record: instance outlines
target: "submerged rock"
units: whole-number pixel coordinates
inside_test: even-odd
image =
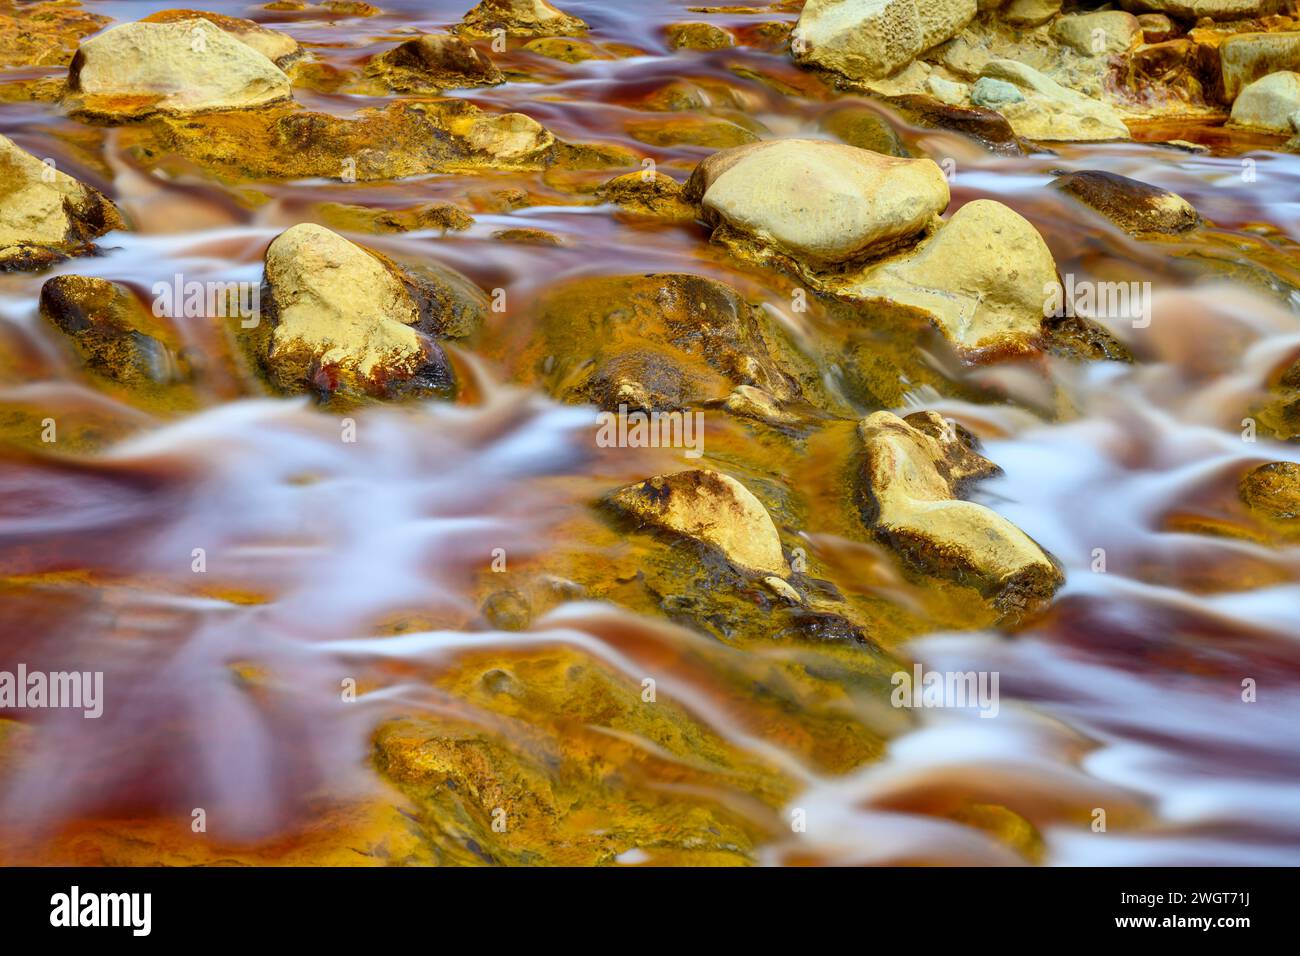
[[[366,75],[381,82],[391,90],[407,93],[434,92],[449,89],[496,85],[504,82],[504,76],[491,60],[468,42],[456,36],[427,35],[407,41],[392,49],[371,59],[365,67]]]
[[[175,153],[232,179],[276,179],[321,177],[357,182],[477,168],[534,169],[563,164],[571,168],[602,168],[629,163],[630,155],[613,155],[579,145],[559,143],[551,133],[525,114],[488,114],[463,99],[446,98],[434,100],[399,100],[382,109],[362,109],[350,118],[287,107],[204,114],[185,118],[161,115],[123,131],[123,143],[145,159]]]
[[[915,250],[885,261],[838,287],[837,293],[854,299],[875,301],[921,315],[933,322],[958,350],[973,358],[983,354],[1012,354],[1034,349],[1041,336],[1045,308],[1051,290],[1059,287],[1054,259],[1044,240],[1031,223],[1006,206],[993,200],[975,200],[961,207],[932,237]]]
[[[790,569],[783,555],[779,535],[770,516],[760,501],[739,481],[718,472],[702,469],[655,477],[618,490],[609,497],[609,502],[642,523],[674,532],[716,548],[730,563],[745,571],[782,578],[789,575]]]
[[[689,273],[584,278],[547,291],[540,305],[537,319],[542,336],[522,358],[540,368],[551,393],[565,401],[592,402],[607,410],[670,410],[724,400],[737,385],[754,385],[783,401],[797,394],[797,387],[770,355],[758,314],[735,290],[719,282]]]
[[[392,397],[411,392],[449,394],[454,385],[451,367],[434,337],[465,334],[477,303],[439,276],[405,273],[394,263],[320,226],[302,223],[282,233],[268,247],[265,260],[265,285],[269,294],[268,323],[261,323],[257,343],[266,346],[261,360],[272,382],[282,389]]]
[[[1242,91],[1233,104],[1231,121],[1234,125],[1283,133],[1300,132],[1300,72],[1277,72],[1253,82]]]
[[[984,68],[980,76],[1006,82],[1018,88],[1024,97],[1023,101],[1005,103],[998,107],[1018,135],[1032,140],[1049,141],[1059,140],[1078,141],[1129,139],[1130,133],[1120,116],[1112,107],[1061,85],[1033,68],[1013,60],[991,60]]]
[[[42,268],[67,257],[84,254],[93,250],[92,240],[113,229],[126,228],[115,206],[97,190],[83,184],[19,148],[8,138],[0,135],[0,270]]]
[[[264,55],[202,18],[163,22],[134,22],[115,27],[83,42],[68,69],[69,105],[74,112],[112,119],[131,119],[159,112],[180,115],[209,111],[227,111],[260,107],[291,98],[289,77]]]
[[[1102,215],[1130,234],[1158,233],[1177,234],[1197,226],[1201,219],[1192,205],[1175,193],[1112,173],[1096,170],[1083,170],[1062,175],[1048,185],[1069,195]]]
[[[791,48],[796,61],[837,72],[853,79],[873,79],[887,76],[905,66],[923,52],[951,38],[976,15],[976,0],[807,0],[791,38]]]
[[[320,216],[331,227],[339,230],[378,233],[392,233],[429,230],[460,231],[470,228],[474,220],[468,213],[451,203],[432,202],[399,209],[374,208],[342,203],[326,203],[319,207]]]
[[[467,35],[492,36],[499,30],[512,37],[535,37],[576,35],[585,32],[587,25],[581,19],[567,14],[544,0],[483,0],[466,14],[456,30]]]
[[[142,304],[128,289],[104,279],[63,274],[48,280],[40,291],[40,312],[45,319],[68,336],[88,368],[126,385],[163,385],[183,380],[187,376],[177,357],[167,345],[141,328]]]
[[[934,412],[915,413],[903,419],[883,410],[865,418],[858,427],[865,450],[864,490],[864,517],[879,539],[925,571],[969,583],[994,596],[1002,609],[1016,610],[1051,597],[1064,580],[1053,560],[1024,532],[986,506],[958,499],[969,482],[999,473],[996,465],[976,453],[964,433]]]
[[[870,255],[880,255],[923,232],[949,203],[948,184],[938,165],[927,159],[902,159],[841,144],[807,140],[775,140],[717,152],[698,165],[686,187],[688,198],[699,197],[702,218],[715,229],[713,237],[745,255],[762,259],[772,253],[815,268],[834,266]]]

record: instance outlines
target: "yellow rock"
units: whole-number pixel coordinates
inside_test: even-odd
[[[298,42],[289,34],[263,26],[253,21],[217,13],[184,9],[173,9],[158,12],[143,18],[141,22],[160,23],[197,19],[206,20],[265,56],[283,69],[304,55],[304,51]]]
[[[665,173],[640,171],[618,176],[602,184],[596,191],[597,198],[605,202],[612,203],[629,212],[675,220],[692,220],[696,217],[694,207],[683,200],[683,187]]]
[[[669,46],[676,49],[710,50],[730,47],[735,45],[734,37],[724,29],[711,24],[699,22],[671,24],[665,30]]]
[[[483,0],[466,14],[456,31],[469,35],[492,37],[499,28],[511,37],[535,37],[576,35],[586,31],[587,25],[581,19],[567,14],[544,0]]]
[[[948,204],[950,196],[946,178],[932,160],[892,157],[842,144],[810,140],[789,139],[762,142],[717,153],[700,164],[687,187],[688,196],[699,195],[703,219],[720,230],[719,240],[735,238],[770,248],[798,262],[816,267],[834,266],[867,255],[877,255],[919,235]]]
[[[896,72],[926,50],[951,38],[976,15],[976,0],[807,0],[791,38],[792,53],[797,61],[836,71],[855,79],[880,78]]]
[[[113,229],[124,228],[124,223],[114,205],[96,190],[83,184],[19,148],[6,137],[0,136],[0,269],[25,269],[45,266],[68,256],[81,254],[92,249],[91,240]]]
[[[72,58],[81,37],[93,33],[109,22],[109,18],[84,11],[76,4],[56,0],[44,3],[18,5],[10,0],[0,0],[0,67],[14,67],[64,65]]]
[[[465,40],[454,36],[427,35],[407,41],[390,50],[371,59],[366,65],[365,74],[382,82],[390,89],[401,92],[436,92],[441,90],[501,84],[505,78],[489,58]]]
[[[611,496],[611,502],[642,522],[701,541],[717,549],[735,566],[766,576],[786,577],[791,571],[782,553],[779,535],[765,507],[743,484],[727,475],[701,469],[654,477],[619,490]]]
[[[68,70],[69,106],[74,112],[117,119],[135,118],[158,112],[182,115],[198,112],[236,110],[263,106],[290,98],[290,78],[263,54],[204,19],[197,18],[164,22],[135,22],[116,27],[83,41]]]
[[[1031,224],[1013,210],[993,200],[975,200],[961,207],[936,234],[920,247],[868,271],[842,292],[858,299],[884,299],[928,316],[957,348],[965,352],[1015,353],[1035,347],[1052,290],[1059,287],[1055,263],[1043,238]]]
[[[997,473],[996,466],[973,451],[956,428],[934,412],[915,413],[905,420],[882,410],[859,423],[859,434],[865,447],[866,516],[879,537],[924,570],[959,579],[970,579],[983,590],[994,592],[1003,606],[1021,606],[1030,601],[1049,598],[1064,580],[1052,559],[1026,534],[988,507],[956,498],[967,482]]]
[[[266,364],[274,382],[287,390],[312,385],[331,391],[341,388],[369,393],[383,392],[390,382],[411,380],[432,357],[413,326],[419,318],[417,305],[393,268],[364,249],[323,227],[312,224],[298,224],[278,236],[266,250],[265,269],[272,300],[274,327],[270,334]]]

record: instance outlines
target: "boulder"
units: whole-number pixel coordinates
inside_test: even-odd
[[[1009,103],[999,108],[1017,134],[1031,140],[1050,141],[1081,141],[1129,139],[1130,133],[1120,116],[1112,107],[1063,86],[1031,67],[1013,60],[999,59],[987,63],[980,76],[1005,81],[1017,87],[1026,98],[1021,102]]]
[[[1197,226],[1201,218],[1192,205],[1177,194],[1136,180],[1099,170],[1084,170],[1059,176],[1050,185],[1096,211],[1130,234],[1138,235],[1148,233],[1179,234]]]
[[[699,197],[702,218],[715,228],[714,237],[745,253],[774,253],[813,268],[824,268],[883,253],[922,233],[949,202],[948,184],[940,168],[930,160],[887,156],[843,144],[793,139],[762,142],[713,154],[697,167],[687,185],[687,198]]]
[[[1058,287],[1056,266],[1048,246],[1032,224],[1005,205],[991,200],[975,200],[961,207],[932,237],[914,250],[870,268],[837,291],[850,298],[875,302],[924,316],[934,323],[958,351],[973,359],[983,354],[1012,354],[1035,349],[1041,336],[1045,309],[1052,289]]]
[[[1238,126],[1289,134],[1300,131],[1297,121],[1300,110],[1300,72],[1277,72],[1256,81],[1245,88],[1234,102],[1231,114],[1231,123]]]
[[[69,68],[68,85],[72,111],[114,119],[132,119],[158,112],[182,115],[208,111],[231,111],[265,106],[291,97],[289,77],[264,55],[202,18],[161,22],[133,22],[113,28],[82,42]]]
[[[797,61],[837,72],[854,79],[872,79],[887,76],[905,66],[922,53],[956,35],[976,15],[976,0],[808,0],[791,35],[791,50]]]
[[[934,412],[915,413],[904,419],[884,410],[865,418],[857,429],[865,450],[863,498],[865,519],[881,541],[923,570],[979,587],[1007,611],[1049,599],[1064,580],[1054,561],[1028,535],[988,507],[959,499],[968,482],[999,473],[996,465],[976,453],[969,436]]]
[[[1222,94],[1225,102],[1232,103],[1248,85],[1268,75],[1282,71],[1300,71],[1300,32],[1283,32],[1279,33],[1247,33],[1228,36],[1219,44],[1218,50],[1222,81]]]
[[[442,90],[496,85],[504,82],[504,76],[491,60],[467,41],[455,36],[426,35],[405,42],[390,50],[371,59],[365,67],[366,75],[381,82],[390,90],[406,93],[437,92]]]
[[[715,549],[737,568],[758,574],[785,577],[791,572],[783,555],[778,531],[764,506],[743,484],[731,477],[711,470],[701,469],[654,477],[618,490],[609,497],[610,503],[643,524],[673,532],[703,543]]]
[[[481,318],[482,306],[465,280],[449,270],[434,274],[406,272],[389,260],[315,224],[299,224],[280,234],[268,247],[265,259],[265,311],[270,321],[258,324],[255,342],[271,382],[284,390],[311,390],[323,395],[339,393],[389,398],[408,393],[447,394],[455,387],[450,366],[434,339],[464,335]]]
[[[501,29],[510,37],[568,36],[582,34],[587,28],[586,22],[567,14],[544,0],[483,0],[465,15],[461,24],[453,29],[467,35],[492,37]]]
[[[1053,38],[1084,56],[1108,55],[1125,52],[1135,43],[1143,40],[1143,29],[1136,16],[1122,11],[1103,11],[1062,17],[1051,26],[1051,34]]]
[[[776,362],[767,348],[761,312],[752,308],[733,288],[714,280],[692,274],[653,274],[649,275],[588,277],[548,289],[538,306],[537,334],[529,334],[526,344],[509,350],[516,361],[540,371],[550,394],[564,401],[595,404],[613,412],[621,406],[640,411],[671,410],[722,401],[740,384],[754,385],[783,401],[799,394],[794,380]]]
[[[21,149],[6,137],[0,135],[0,270],[40,268],[67,257],[93,251],[92,240],[113,229],[126,228],[115,206],[98,191],[81,183]]]
[[[195,19],[205,19],[232,37],[244,43],[265,56],[282,69],[286,69],[293,63],[303,58],[305,52],[297,41],[289,34],[263,26],[253,21],[217,13],[184,9],[172,9],[158,12],[143,18],[141,22],[162,23]]]

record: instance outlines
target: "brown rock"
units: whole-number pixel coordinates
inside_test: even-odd
[[[369,60],[365,69],[366,75],[380,81],[391,90],[407,93],[436,92],[441,90],[496,85],[504,82],[504,76],[491,60],[467,41],[455,36],[426,35],[406,42]]]
[[[1061,175],[1049,185],[1065,193],[1104,216],[1125,231],[1137,235],[1148,233],[1179,234],[1200,225],[1200,217],[1190,203],[1175,193],[1109,172],[1094,170],[1086,170]]]
[[[181,381],[188,373],[173,351],[159,339],[143,331],[143,306],[128,289],[104,279],[62,274],[49,280],[41,287],[40,312],[46,320],[68,336],[88,368],[126,385],[163,385]]]
[[[454,29],[462,34],[478,36],[493,36],[497,30],[504,30],[507,36],[519,37],[569,36],[583,33],[587,28],[585,22],[560,10],[544,0],[481,0],[481,2],[466,14],[461,24]]]

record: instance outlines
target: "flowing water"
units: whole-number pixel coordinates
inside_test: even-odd
[[[145,169],[109,129],[99,143],[50,103],[6,103],[0,132],[110,195],[137,228],[101,239],[102,256],[70,260],[47,274],[1,275],[0,669],[104,671],[105,715],[9,710],[0,724],[0,802],[4,862],[619,862],[1209,864],[1294,864],[1300,845],[1300,550],[1251,540],[1236,478],[1261,461],[1300,461],[1300,450],[1267,434],[1243,442],[1241,422],[1300,350],[1300,159],[1214,127],[1178,129],[1205,153],[1148,143],[1063,145],[1053,154],[994,156],[956,134],[918,128],[864,99],[919,153],[951,161],[953,205],[995,197],[1031,220],[1076,280],[1150,281],[1156,291],[1148,328],[1112,323],[1139,363],[1074,363],[1058,358],[966,369],[936,357],[940,378],[905,391],[908,408],[934,408],[976,432],[1004,473],[976,492],[1059,559],[1068,579],[1049,610],[1011,630],[934,593],[829,514],[853,418],[875,409],[826,376],[853,414],[797,446],[762,442],[738,422],[710,417],[706,464],[764,474],[763,487],[809,502],[796,533],[830,587],[870,604],[882,626],[867,642],[730,641],[663,606],[568,582],[634,575],[643,555],[590,507],[607,489],[694,463],[677,451],[597,448],[593,409],[562,405],[511,377],[502,357],[542,289],[579,276],[694,271],[732,284],[804,339],[836,318],[791,310],[787,280],[730,261],[698,224],[669,225],[620,216],[543,173],[435,175],[387,184],[302,181],[224,186],[195,168]],[[399,260],[437,259],[519,304],[491,318],[490,347],[454,356],[472,386],[458,402],[360,408],[348,415],[358,440],[340,441],[341,417],[302,399],[267,398],[230,363],[211,359],[188,409],[142,408],[87,378],[36,309],[48,274],[93,274],[146,289],[171,278],[259,281],[266,243],[324,201],[397,206],[451,200],[476,215],[469,230],[361,237]],[[514,50],[496,59],[537,79],[457,94],[488,110],[523,110],[568,140],[622,144],[680,180],[710,148],[646,144],[628,126],[669,115],[637,109],[652,92],[684,79],[733,93],[711,112],[772,135],[827,136],[820,121],[855,98],[830,93],[774,49],[669,50],[661,27],[701,18],[739,31],[795,13],[688,13],[687,3],[570,2],[598,42],[637,46],[644,55],[566,65]],[[353,66],[415,32],[440,31],[460,19],[468,0],[390,0],[379,17],[335,18],[213,1],[208,8],[285,29],[330,65]],[[1062,169],[1105,169],[1179,192],[1211,225],[1182,239],[1143,244],[1044,187]],[[999,712],[890,709],[887,655],[939,671],[989,671],[1000,675]],[[557,578],[520,629],[481,609],[495,554]],[[482,844],[496,784],[518,802],[521,778],[547,793],[519,839]],[[446,726],[481,744],[481,777],[457,776],[422,743]],[[484,819],[460,820],[429,789],[440,775],[473,780]],[[658,724],[590,701],[637,699],[648,677],[673,713]],[[195,354],[222,355],[221,332],[205,320],[177,320],[175,331]],[[304,106],[343,115],[380,99],[296,90]],[[119,20],[139,19],[165,4],[106,1],[85,6]],[[546,230],[562,245],[504,243],[493,233],[518,226]],[[532,205],[505,212],[483,197],[517,187]],[[68,437],[51,446],[37,437],[47,417]],[[605,854],[565,855],[600,834]],[[723,836],[701,851],[695,831]]]

